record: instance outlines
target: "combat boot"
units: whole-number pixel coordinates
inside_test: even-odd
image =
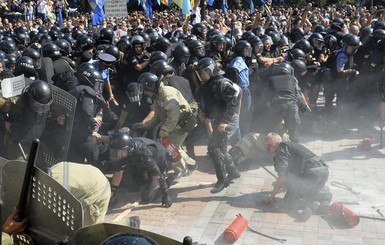
[[[221,191],[229,185],[227,179],[223,180],[218,180],[216,184],[215,183],[214,187],[209,191],[214,194],[215,193],[217,193]]]

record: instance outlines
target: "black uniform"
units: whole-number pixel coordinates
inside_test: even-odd
[[[99,150],[96,138],[90,134],[98,126],[94,118],[96,113],[96,109],[99,103],[96,92],[91,87],[83,85],[79,85],[72,88],[69,92],[70,94],[77,98],[77,102],[74,121],[69,152],[69,161],[80,163],[83,163],[86,158],[88,163],[96,163],[99,155]]]
[[[134,177],[134,175],[142,177],[145,184],[144,188],[142,191],[142,201],[149,202],[153,200],[156,194],[157,184],[155,177],[160,175],[160,189],[163,194],[167,193],[168,189],[166,182],[166,173],[170,168],[168,156],[166,151],[163,145],[158,142],[145,138],[137,137],[139,138],[133,138],[134,144],[134,148],[128,157],[123,160],[125,167],[125,179]]]
[[[287,188],[285,199],[290,202],[302,199],[309,201],[325,201],[324,198],[330,198],[330,194],[326,194],[325,185],[328,179],[329,173],[328,167],[325,162],[305,147],[297,143],[281,142],[278,147],[273,158],[275,169],[279,177],[285,177],[285,185]]]
[[[270,95],[268,95],[270,102],[271,107],[268,119],[270,125],[267,131],[277,131],[283,118],[285,122],[285,126],[289,132],[290,137],[291,141],[296,142],[298,141],[298,129],[300,122],[299,114],[298,109],[298,105],[300,98],[300,89],[298,85],[298,82],[294,75],[284,74],[278,74],[270,77],[268,82],[269,90]]]
[[[132,50],[127,59],[128,65],[127,76],[125,80],[126,82],[125,86],[126,86],[131,82],[136,82],[139,77],[142,73],[147,72],[150,70],[150,67],[148,66],[142,70],[140,71],[135,70],[135,68],[134,68],[137,64],[141,64],[147,60],[149,60],[150,55],[145,51],[141,54],[135,54]]]
[[[143,121],[144,118],[148,115],[151,110],[150,107],[153,102],[153,100],[149,97],[148,96],[143,94],[143,96],[140,102],[141,103],[136,103],[130,102],[130,101],[126,96],[126,98],[122,106],[122,111],[127,112],[127,116],[125,121],[123,125],[123,127],[127,127],[133,130],[129,133],[134,137],[135,137],[141,134],[135,129],[132,129],[133,124]]]
[[[219,183],[228,183],[229,179],[233,179],[235,174],[239,176],[239,172],[235,167],[230,155],[227,152],[228,140],[232,133],[234,135],[235,130],[239,130],[238,125],[238,120],[239,120],[237,112],[239,105],[240,96],[241,92],[230,80],[220,75],[213,77],[202,86],[201,90],[203,101],[202,109],[206,114],[207,118],[211,119],[213,131],[212,137],[209,141],[208,148],[209,155],[213,160],[217,178]],[[218,131],[218,125],[222,122],[228,124],[227,133],[222,133]],[[226,176],[226,170],[227,170],[230,175]]]

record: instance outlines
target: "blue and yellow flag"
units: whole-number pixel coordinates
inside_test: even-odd
[[[149,19],[152,19],[153,18],[152,11],[152,4],[151,0],[138,0],[140,3],[146,15]]]
[[[225,13],[226,14],[228,10],[228,4],[227,0],[223,0],[222,5],[222,9],[223,13]]]
[[[104,18],[104,13],[103,8],[105,1],[106,0],[89,0],[89,4],[91,7],[93,12],[92,21],[92,25],[100,25]]]
[[[250,6],[251,14],[254,14],[256,12],[255,9],[253,2],[253,0],[250,0]]]
[[[264,8],[267,14],[271,14],[271,12],[268,6],[264,0],[260,0],[261,4]]]
[[[190,15],[191,13],[191,9],[192,9],[190,0],[173,0],[174,3],[180,8],[181,8],[182,17],[183,16]]]

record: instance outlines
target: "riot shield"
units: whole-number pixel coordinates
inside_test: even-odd
[[[74,118],[75,110],[77,101],[75,97],[71,95],[67,92],[53,85],[51,87],[53,94],[53,102],[51,105],[51,119],[48,123],[40,139],[41,145],[38,157],[38,163],[45,163],[47,168],[51,167],[55,164],[62,161],[66,161],[68,152]],[[64,125],[60,125],[60,119],[62,123],[64,117]]]
[[[100,223],[102,224],[97,224],[89,226],[84,227],[78,230],[75,235],[75,245],[92,244],[100,244],[109,237],[119,233],[127,233],[143,235],[151,238],[155,241],[160,244],[175,245],[182,245],[182,243],[170,238],[148,231],[126,226],[116,224],[104,223]]]
[[[42,171],[35,167],[33,174],[27,210],[26,214],[29,220],[28,233],[31,237],[33,241],[38,242],[38,244],[61,244],[60,241],[69,241],[73,240],[77,230],[83,226],[83,213],[81,203],[68,191],[62,186]],[[26,163],[21,161],[11,161],[1,162],[0,158],[1,176],[1,197],[3,201],[3,211],[2,224],[11,212],[14,206],[17,205],[22,185],[20,180],[24,178],[26,167]]]

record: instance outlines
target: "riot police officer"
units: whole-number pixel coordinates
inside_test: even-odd
[[[132,48],[129,53],[127,58],[128,64],[127,76],[125,77],[124,82],[125,80],[127,86],[130,82],[136,82],[139,76],[143,73],[149,71],[149,65],[148,67],[150,55],[149,54],[145,49],[145,41],[142,36],[136,35],[131,38],[131,40]]]
[[[203,101],[201,118],[206,118],[211,119],[213,133],[208,145],[208,152],[213,162],[217,178],[217,182],[211,190],[211,193],[216,193],[221,191],[228,186],[232,179],[240,178],[240,173],[235,167],[230,155],[227,152],[228,139],[236,131],[238,124],[238,116],[237,111],[239,106],[241,93],[240,88],[228,79],[222,76],[223,72],[217,68],[214,60],[210,58],[203,58],[197,63],[196,72],[198,77],[202,84],[201,92]]]
[[[182,43],[180,44],[178,44],[173,51],[173,59],[170,65],[174,68],[176,75],[181,76],[183,76],[186,68],[186,65],[188,61],[190,58],[191,54],[188,48]]]
[[[134,175],[145,176],[145,185],[142,191],[142,201],[147,202],[153,201],[156,196],[157,189],[153,187],[158,185],[162,195],[162,205],[168,208],[173,204],[168,192],[169,187],[166,181],[167,172],[170,168],[165,148],[161,143],[145,138],[132,138],[124,132],[117,132],[111,140],[109,148],[110,164],[116,168],[117,172],[115,172],[112,178],[111,185],[113,195],[114,195],[122,180],[124,171],[127,170]]]

